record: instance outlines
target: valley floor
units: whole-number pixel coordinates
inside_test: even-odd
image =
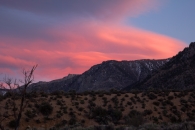
[[[146,126],[153,125],[149,127],[161,127],[167,124],[170,126],[175,126],[170,124],[179,123],[179,125],[185,125],[180,127],[194,127],[195,125],[192,121],[195,121],[195,91],[183,91],[179,92],[167,91],[154,91],[138,92],[136,91],[127,93],[115,91],[116,92],[88,92],[77,94],[74,92],[65,93],[61,92],[57,92],[50,94],[41,93],[37,94],[37,93],[28,94],[27,97],[28,100],[27,105],[23,113],[22,119],[20,125],[20,130],[25,130],[29,126],[36,128],[48,129],[55,128],[62,128],[69,127],[67,128],[79,127],[93,129],[89,126],[109,125],[108,126],[117,128],[124,127],[138,128],[145,125]],[[1,119],[14,112],[11,103],[13,99],[9,96],[1,97],[0,118]],[[15,126],[14,125],[12,117],[8,117],[0,123],[7,128],[10,129]],[[16,104],[19,105],[18,102],[20,98],[16,99]],[[180,122],[187,122],[188,125]],[[189,122],[191,122],[189,126]]]

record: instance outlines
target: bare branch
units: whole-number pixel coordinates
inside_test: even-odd
[[[11,98],[11,106],[13,109],[13,115],[11,115],[15,118],[16,124],[15,130],[18,130],[20,123],[20,119],[22,118],[22,114],[28,103],[28,100],[26,99],[27,87],[32,83],[34,79],[34,75],[33,74],[38,65],[34,65],[30,71],[27,71],[23,69],[24,81],[22,86],[19,85],[17,81],[10,78],[7,78],[5,75],[4,82],[5,83],[1,83],[0,81],[0,88],[6,87],[4,88],[9,88],[9,91],[12,97]],[[20,96],[20,101],[19,106],[16,104],[17,96]],[[2,122],[4,119],[1,121],[0,119],[0,129],[3,128],[2,123]],[[19,95],[16,90],[15,90],[16,88],[20,91]],[[19,80],[20,82],[22,81],[20,80]]]

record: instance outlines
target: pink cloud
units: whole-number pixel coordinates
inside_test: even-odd
[[[31,42],[26,43],[21,40],[23,46],[18,47],[10,46],[5,47],[0,49],[1,53],[0,58],[0,62],[2,65],[5,64],[6,72],[9,67],[11,71],[14,68],[21,69],[25,66],[29,67],[35,64],[39,64],[36,74],[37,78],[44,80],[49,80],[63,77],[70,73],[74,73],[78,74],[82,73],[91,67],[92,65],[100,63],[106,60],[125,60],[148,59],[157,59],[168,58],[176,54],[184,48],[186,44],[178,40],[169,37],[154,33],[131,27],[123,26],[120,25],[96,24],[92,22],[80,25],[73,24],[71,28],[67,30],[63,28],[54,28],[46,32],[54,39],[56,39],[55,43],[48,43],[47,41],[39,40]],[[7,41],[5,40],[1,45]],[[35,45],[39,45],[38,47]]]
[[[15,7],[14,10],[22,10],[14,13],[20,13],[22,12],[28,15],[31,21],[27,24],[31,31],[26,31],[26,26],[23,31],[21,22],[25,22],[29,19],[19,20],[20,25],[14,28],[10,26],[12,31],[11,35],[0,35],[0,74],[3,73],[12,75],[22,77],[22,68],[30,69],[33,65],[38,64],[38,68],[35,72],[35,80],[50,80],[63,77],[70,73],[76,74],[80,74],[89,69],[93,65],[101,63],[102,61],[111,60],[126,60],[149,59],[157,59],[168,58],[176,54],[184,48],[187,45],[181,41],[162,35],[129,26],[122,25],[122,21],[128,16],[133,17],[150,10],[158,9],[159,3],[155,0],[126,0],[122,1],[118,1],[98,5],[94,10],[88,6],[85,11],[77,10],[76,15],[77,16],[67,21],[63,18],[68,14],[63,14],[62,17],[54,17],[61,20],[55,23],[54,25],[48,26],[50,22],[55,22],[54,18],[48,16],[41,19],[47,11],[42,10],[42,5],[40,9],[34,10],[34,8],[25,8],[19,4],[16,8],[15,5],[17,2],[11,6]],[[89,17],[81,17],[77,18],[81,11],[89,13]],[[37,19],[43,20],[46,24],[46,25],[39,24]],[[24,14],[17,14],[22,18]],[[53,19],[50,21],[44,21],[45,19],[48,20]],[[32,25],[29,23],[37,23]],[[40,11],[42,15],[39,16]],[[36,20],[32,21],[34,17]],[[101,1],[105,3],[105,0]],[[34,4],[28,4],[35,6]]]

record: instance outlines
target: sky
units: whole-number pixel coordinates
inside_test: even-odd
[[[0,0],[0,79],[6,76],[22,79],[22,69],[29,70],[33,65],[38,64],[38,66],[34,73],[35,81],[48,81],[64,77],[70,74],[81,74],[92,66],[107,60],[118,60],[159,59],[169,58],[175,55],[184,48],[188,46],[190,42],[193,42],[195,26],[193,22],[195,19],[195,0],[189,0],[117,0],[51,0]]]

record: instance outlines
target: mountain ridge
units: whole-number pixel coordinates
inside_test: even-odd
[[[51,92],[54,91],[61,91],[59,90],[65,91],[74,90],[78,92],[91,91],[96,91],[103,90],[108,91],[111,89],[116,89],[120,90],[127,86],[132,84],[136,81],[142,80],[149,74],[158,69],[167,62],[170,60],[168,59],[155,60],[145,59],[141,59],[143,60],[125,61],[118,61],[114,60],[104,61],[100,64],[95,65],[93,66],[82,74],[78,75],[70,75],[61,79],[55,80],[48,82],[40,82],[32,84],[29,88],[28,91],[38,91],[36,90],[43,91]]]
[[[156,72],[144,79],[143,81],[134,83],[134,85],[130,86],[128,86],[122,90],[140,89],[138,90],[155,89],[172,89],[176,90],[187,89],[194,89],[195,87],[195,42],[191,42],[193,43],[190,43],[189,47],[184,48],[183,51],[181,51],[176,55],[171,58],[169,62],[168,62],[164,65]]]

